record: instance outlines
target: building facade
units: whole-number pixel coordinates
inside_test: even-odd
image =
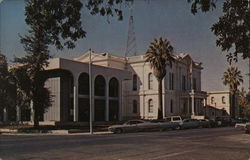
[[[207,98],[206,102],[205,115],[211,119],[215,119],[217,117],[231,116],[233,108],[232,107],[232,95],[229,90],[225,91],[208,91],[207,94],[208,95]],[[235,106],[234,111],[235,109],[235,116],[237,117],[239,114],[238,95],[239,94],[236,94],[235,99]]]
[[[98,53],[88,52],[77,58],[71,59],[57,58],[51,59],[49,65],[46,69],[45,73],[47,76],[46,86],[51,91],[52,99],[52,106],[48,108],[41,121],[50,122],[88,122],[90,118],[90,93],[92,96],[92,117],[93,121],[117,121],[134,118],[151,119],[157,118],[158,106],[158,83],[154,75],[149,63],[145,61],[145,55],[129,57],[116,56],[108,53]],[[203,110],[204,102],[206,98],[206,92],[201,91],[201,78],[202,64],[198,62],[193,61],[191,57],[187,54],[183,53],[179,55],[172,55],[176,62],[171,66],[166,67],[167,73],[163,81],[163,113],[164,117],[172,115],[180,115],[184,117],[198,116],[204,114]],[[32,108],[31,113],[32,116]]]

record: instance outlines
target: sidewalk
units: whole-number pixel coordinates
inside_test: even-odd
[[[78,129],[70,130],[27,130],[9,129],[0,129],[0,134],[3,135],[91,135],[89,131],[90,130],[76,130]],[[93,132],[93,135],[97,135],[112,134],[112,132],[106,131],[99,131],[97,130]]]

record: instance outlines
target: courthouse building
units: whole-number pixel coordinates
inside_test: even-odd
[[[44,115],[42,120],[46,122],[85,122],[89,121],[90,109],[90,93],[92,94],[92,116],[94,121],[115,121],[135,118],[150,119],[155,119],[157,116],[159,102],[158,101],[158,83],[148,62],[145,62],[145,55],[126,57],[118,56],[108,53],[93,53],[87,52],[79,57],[74,59],[56,58],[50,60],[49,65],[46,69],[45,73],[48,77],[46,85],[51,91],[53,101],[51,106]],[[201,79],[202,63],[194,61],[188,54],[183,53],[178,55],[173,55],[175,62],[172,67],[166,66],[167,73],[163,81],[163,111],[164,117],[172,115],[180,115],[186,117],[193,115],[203,115],[204,98],[206,99],[206,92],[201,91]],[[92,62],[91,69],[91,75],[89,71],[89,66],[90,57]],[[90,90],[89,75],[92,80],[92,89]]]

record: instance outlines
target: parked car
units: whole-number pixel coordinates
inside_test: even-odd
[[[199,127],[208,128],[212,127],[211,126],[211,122],[207,119],[202,119],[198,120],[199,122]]]
[[[184,118],[183,123],[180,124],[182,125],[180,125],[182,129],[191,128],[196,128],[200,127],[200,121],[196,119],[185,119]]]
[[[249,122],[247,123],[246,124],[245,133],[250,134],[250,122]]]
[[[238,128],[242,130],[245,130],[245,134],[246,133],[250,134],[250,122],[246,122],[248,123],[237,123],[235,124],[235,128]]]
[[[181,117],[182,116],[168,116],[170,117],[166,117],[165,120],[172,122],[176,122],[181,124],[183,121]]]
[[[231,122],[231,118],[228,116],[223,116],[225,117],[222,116],[220,117],[216,117],[215,122],[216,120],[217,126],[230,126]]]
[[[230,121],[231,119],[230,124],[233,126],[235,126],[235,124],[240,123],[244,123],[248,122],[248,120],[243,118],[231,118]]]
[[[217,122],[214,120],[210,119],[209,121],[210,123],[210,127],[217,127]]]
[[[158,130],[160,129],[160,124],[158,123],[153,123],[149,121],[139,120],[130,120],[120,125],[113,125],[109,127],[108,126],[108,130],[114,133],[118,133],[131,132],[148,131],[159,129]]]
[[[180,123],[178,122],[164,121],[165,122],[160,122],[160,129],[162,130],[166,130],[173,129],[171,130],[176,129],[180,129],[181,127]]]

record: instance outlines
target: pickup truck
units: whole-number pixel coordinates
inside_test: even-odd
[[[239,128],[240,129],[245,130],[246,133],[250,134],[250,122],[246,122],[248,123],[237,123],[235,124],[235,128]]]

